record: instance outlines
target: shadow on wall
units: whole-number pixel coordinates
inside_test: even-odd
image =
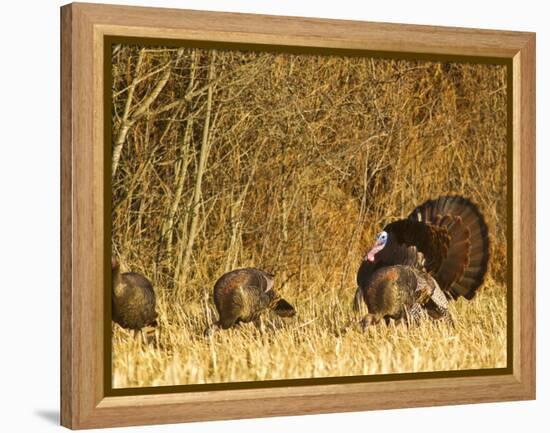
[[[60,423],[59,421],[60,415],[58,410],[48,409],[41,409],[35,411],[35,415],[43,419],[49,423],[56,425],[59,425]]]

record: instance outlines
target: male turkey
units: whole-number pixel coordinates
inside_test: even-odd
[[[219,315],[219,320],[205,330],[205,335],[210,335],[219,328],[227,329],[241,322],[253,322],[260,323],[261,315],[266,311],[270,310],[282,317],[292,317],[296,313],[294,307],[280,297],[274,289],[274,275],[255,268],[244,268],[231,271],[221,276],[214,285],[214,302]]]
[[[377,236],[375,244],[363,260],[357,273],[357,290],[353,306],[358,310],[363,299],[367,304],[368,314],[362,321],[362,326],[369,326],[383,319],[388,322],[390,318],[397,320],[415,321],[426,313],[434,319],[450,319],[447,300],[462,297],[471,300],[483,281],[487,268],[489,253],[488,229],[482,215],[476,205],[462,196],[443,196],[434,200],[429,200],[416,208],[407,218],[390,223]]]
[[[112,259],[112,317],[113,321],[122,327],[137,332],[147,327],[157,327],[156,299],[154,290],[150,281],[139,273],[129,272],[121,274],[118,260]]]

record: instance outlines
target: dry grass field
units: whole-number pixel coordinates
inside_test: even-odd
[[[120,260],[123,270],[139,272],[151,280],[158,296],[160,335],[159,345],[142,345],[128,332],[113,324],[113,387],[149,386],[505,367],[506,361],[506,70],[504,66],[349,57],[126,46],[113,47],[113,252]],[[394,219],[405,217],[418,203],[445,194],[462,194],[478,204],[489,226],[491,259],[485,283],[471,302],[461,299],[451,305],[455,327],[427,321],[413,327],[382,325],[362,333],[352,306],[357,269],[375,234]],[[267,315],[263,330],[248,323],[205,339],[203,331],[216,317],[212,299],[213,284],[224,272],[249,265],[276,273],[275,286],[297,309],[297,317],[285,319]]]
[[[206,326],[208,314],[214,314],[210,306],[195,304],[188,307],[161,304],[161,334],[159,347],[138,344],[131,334],[116,326],[113,341],[115,349],[113,387],[149,386],[323,377],[430,371],[443,371],[506,366],[506,299],[501,287],[490,283],[472,302],[462,300],[454,304],[451,311],[456,322],[454,328],[443,324],[427,321],[414,328],[391,325],[382,325],[363,333],[355,323],[349,324],[351,319],[358,319],[351,308],[351,303],[334,296],[326,296],[319,300],[313,296],[298,300],[299,316],[294,319],[280,319],[273,315],[269,317],[263,331],[250,324],[244,324],[206,339],[202,334]]]

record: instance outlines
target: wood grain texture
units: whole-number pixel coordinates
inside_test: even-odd
[[[61,307],[61,343],[61,372],[60,376],[61,400],[61,424],[71,428],[72,422],[70,414],[72,413],[76,396],[72,370],[73,358],[72,337],[73,333],[72,324],[72,247],[71,243],[72,235],[72,130],[71,126],[72,122],[72,10],[64,7],[61,11],[61,26],[62,30],[61,47],[61,80],[60,84],[61,98],[61,178],[61,228],[60,232],[61,256]]]
[[[513,56],[525,43],[529,33],[429,26],[380,23],[370,23],[355,21],[229,13],[217,13],[189,10],[97,5],[75,3],[77,7],[87,14],[93,22],[102,25],[111,34],[183,39],[204,39],[231,42],[249,42],[288,45],[301,45],[323,47],[355,48],[368,50],[463,55],[481,55],[507,58]]]
[[[526,392],[535,398],[535,337],[536,263],[535,259],[536,237],[536,217],[535,198],[536,190],[535,135],[536,131],[535,118],[535,37],[533,36],[515,56],[513,62],[514,79],[513,112],[514,172],[513,176],[514,188],[514,232],[514,246],[519,249],[514,258],[514,345],[514,375],[520,381]]]
[[[84,428],[285,415],[528,399],[535,398],[535,35],[528,33],[297,18],[86,4],[73,4],[62,7],[61,123],[61,424],[71,428]],[[394,52],[498,57],[513,60],[513,192],[514,271],[513,288],[513,374],[498,376],[429,379],[338,385],[326,385],[120,397],[105,397],[103,382],[103,235],[103,38],[111,35],[359,49]]]

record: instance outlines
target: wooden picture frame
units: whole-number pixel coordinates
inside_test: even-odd
[[[407,407],[535,399],[535,35],[531,33],[300,18],[74,3],[61,8],[61,294],[61,424],[72,429],[209,420],[353,411]],[[230,389],[139,395],[107,395],[108,383],[105,377],[105,337],[110,318],[104,318],[104,276],[109,268],[104,253],[105,218],[104,199],[107,193],[104,172],[104,135],[103,100],[105,36],[117,36],[183,40],[367,50],[413,56],[438,55],[506,59],[512,72],[511,138],[513,159],[511,224],[513,233],[512,282],[510,305],[513,311],[509,368],[499,374],[440,377],[419,374],[405,379],[371,381],[363,383],[339,383],[246,389]]]

